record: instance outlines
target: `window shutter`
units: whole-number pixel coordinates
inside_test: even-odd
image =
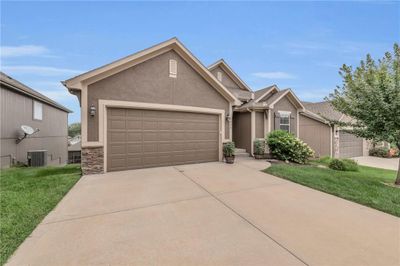
[[[279,130],[280,128],[280,116],[279,112],[275,112],[274,114],[275,114],[274,124],[274,128],[275,130]]]
[[[170,60],[169,61],[169,77],[171,77],[176,78],[177,76],[177,61],[172,59]]]
[[[294,122],[295,122],[295,118],[291,113],[289,121],[290,125],[290,132],[294,134],[294,136],[296,132],[295,131],[297,127],[296,126]]]

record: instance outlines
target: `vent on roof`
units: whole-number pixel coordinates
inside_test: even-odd
[[[170,60],[169,61],[169,77],[176,78],[177,76],[177,61],[172,59]]]
[[[217,77],[218,81],[220,81],[221,83],[222,79],[222,74],[219,70],[217,73]]]

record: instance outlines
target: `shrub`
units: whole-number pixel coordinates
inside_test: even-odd
[[[254,142],[254,154],[257,155],[264,155],[265,151],[265,140],[261,139],[256,139]]]
[[[325,156],[320,158],[317,160],[317,162],[325,164],[329,164],[331,162],[332,158],[329,156]]]
[[[342,159],[343,162],[345,166],[345,171],[357,171],[359,170],[358,165],[358,164],[355,160],[351,159]]]
[[[269,147],[271,154],[277,158],[281,160],[286,160],[298,163],[303,164],[307,162],[309,158],[314,156],[314,151],[305,143],[300,140],[290,133],[286,131],[281,130],[277,130],[270,133],[267,137],[267,143]]]
[[[328,166],[330,168],[334,170],[343,171],[345,171],[345,164],[342,160],[334,158],[334,159],[331,160]]]
[[[334,170],[343,171],[358,171],[358,166],[357,162],[351,159],[339,159],[333,158],[329,163],[328,167]]]
[[[369,151],[369,155],[372,156],[386,158],[389,156],[389,149],[382,147],[374,147],[376,148],[371,148]]]
[[[235,149],[235,145],[234,142],[226,142],[225,144],[224,142],[223,149],[223,153],[225,157],[229,157],[234,156]]]

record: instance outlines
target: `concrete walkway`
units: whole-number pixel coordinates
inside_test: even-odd
[[[352,158],[355,160],[361,165],[379,168],[393,170],[398,170],[399,160],[399,158],[384,158],[368,156],[361,156],[363,157],[358,157]]]
[[[10,259],[8,265],[304,265],[400,265],[400,224],[398,218],[258,171],[268,166],[267,162],[245,159],[231,165],[220,163],[209,163],[118,172],[83,177],[59,204],[34,231]]]

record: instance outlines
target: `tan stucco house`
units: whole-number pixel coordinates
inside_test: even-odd
[[[257,138],[264,138],[271,130],[282,129],[287,130],[308,143],[316,152],[317,156],[334,155],[333,141],[334,129],[322,116],[307,109],[304,105],[290,89],[281,90],[275,85],[253,92],[223,59],[206,68],[178,39],[174,38],[106,65],[62,82],[70,92],[78,97],[81,105],[82,155],[82,169],[85,174],[160,166],[223,160],[222,148],[223,142],[234,141],[237,147],[246,150],[249,154],[253,153],[253,141]]]
[[[4,73],[0,72],[0,104],[1,108],[0,123],[0,167],[5,168],[17,163],[32,165],[34,159],[37,166],[42,165],[61,165],[67,163],[67,141],[68,115],[71,111],[58,103],[9,76]],[[21,128],[22,125],[28,126],[38,131],[24,138],[24,133]]]

